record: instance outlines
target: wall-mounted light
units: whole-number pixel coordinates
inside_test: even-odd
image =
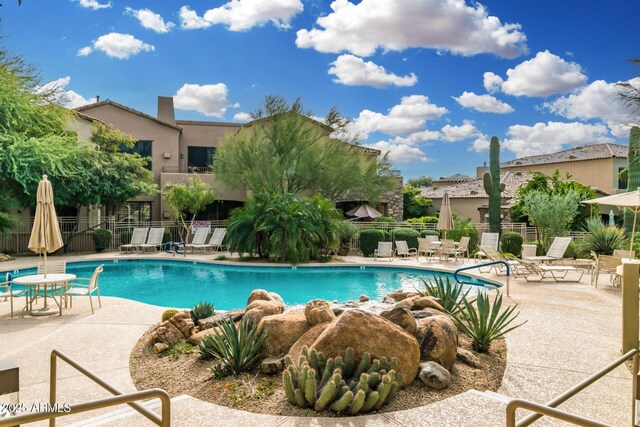
[[[164,152],[163,155],[164,159],[170,159],[171,157],[171,152]]]

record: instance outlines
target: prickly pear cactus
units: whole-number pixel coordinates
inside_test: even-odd
[[[636,191],[640,186],[640,127],[635,126],[630,129],[628,152],[628,164],[625,172],[627,176],[627,191]],[[624,215],[624,226],[628,233],[631,233],[633,225],[634,215],[631,211],[627,209]]]
[[[483,174],[483,184],[485,191],[489,197],[489,218],[490,232],[500,233],[501,227],[501,193],[505,188],[505,184],[500,182],[500,146],[498,138],[494,136],[491,138],[490,149],[490,171]]]
[[[328,409],[337,413],[347,413],[353,415],[376,410],[394,398],[402,380],[401,375],[397,373],[397,363],[395,359],[388,361],[384,357],[371,362],[369,353],[364,353],[359,361],[354,360],[354,351],[351,347],[347,349],[345,355],[327,359],[323,354],[303,347],[300,359],[295,363],[290,355],[285,358],[285,369],[283,375],[283,382],[286,395],[291,403],[301,407],[309,407],[319,412]]]

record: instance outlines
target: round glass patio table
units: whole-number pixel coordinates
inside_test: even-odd
[[[57,299],[53,292],[58,288],[58,284],[63,284],[62,287],[68,282],[75,279],[77,275],[71,274],[41,274],[16,277],[11,281],[18,285],[27,287],[28,291],[28,303],[24,310],[34,316],[52,315],[58,312],[60,316],[62,312],[61,297]],[[39,296],[39,287],[44,285],[44,307],[38,310],[32,310],[33,303]],[[52,298],[58,307],[58,310],[50,308],[47,303],[47,297]],[[47,289],[50,285],[52,293],[47,296]]]

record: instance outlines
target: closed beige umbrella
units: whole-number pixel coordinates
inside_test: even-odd
[[[444,237],[446,240],[446,232],[454,229],[454,225],[450,203],[449,196],[447,191],[445,191],[442,200],[439,217],[436,229],[444,232]]]
[[[36,200],[37,202],[33,227],[30,237],[28,247],[31,251],[44,255],[44,262],[43,269],[45,277],[47,273],[47,253],[51,253],[57,250],[63,246],[63,242],[53,200],[53,192],[51,184],[47,179],[47,175],[43,175],[43,178],[38,187]]]

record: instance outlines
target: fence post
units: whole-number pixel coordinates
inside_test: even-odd
[[[634,349],[638,349],[639,327],[639,288],[640,260],[633,260],[623,262],[622,267],[622,348],[622,354]]]

